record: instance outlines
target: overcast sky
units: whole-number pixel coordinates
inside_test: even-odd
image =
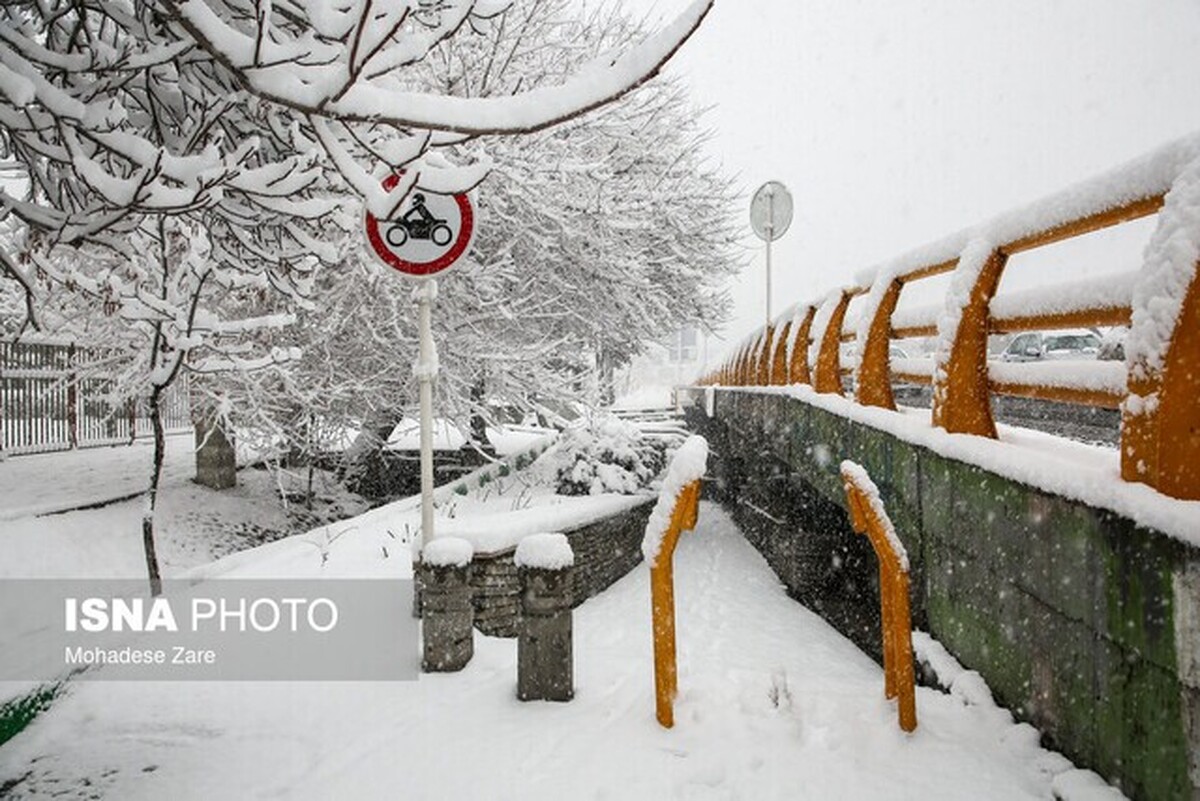
[[[716,0],[716,8],[669,68],[687,77],[697,104],[715,106],[706,119],[717,132],[712,151],[738,177],[746,193],[739,214],[748,215],[749,194],[766,179],[782,180],[795,197],[796,215],[790,231],[775,245],[773,311],[852,281],[855,272],[1108,169],[1172,139],[1200,129],[1200,0]],[[1133,270],[1154,222],[1144,220],[1123,233],[1012,261],[1000,292],[1090,271]],[[761,248],[755,248],[751,264],[734,284],[735,318],[725,336],[735,339],[762,323],[764,270]],[[654,8],[664,16],[684,7],[688,0],[655,0]]]

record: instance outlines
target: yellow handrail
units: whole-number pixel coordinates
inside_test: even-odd
[[[1121,458],[1123,479],[1145,483],[1170,497],[1200,501],[1200,381],[1200,277],[1187,282],[1179,314],[1161,355],[1129,366],[1126,391],[993,380],[988,375],[987,336],[999,332],[1129,324],[1133,313],[1128,303],[1075,307],[1059,312],[1009,310],[1004,316],[991,315],[991,301],[1012,255],[1162,212],[1160,228],[1192,224],[1168,200],[1171,190],[1180,191],[1180,177],[1200,168],[1200,134],[1174,143],[1093,182],[1051,197],[930,248],[924,262],[914,258],[901,269],[879,271],[872,284],[844,287],[824,330],[812,330],[818,304],[798,304],[769,326],[756,330],[732,359],[696,383],[733,385],[808,384],[820,393],[842,393],[841,345],[858,337],[842,330],[850,299],[867,293],[873,297],[857,375],[855,399],[860,404],[896,409],[891,384],[897,380],[933,384],[932,424],[949,432],[998,437],[989,402],[994,393],[1122,409]],[[909,283],[955,272],[951,285],[959,315],[932,378],[891,371],[889,345],[891,339],[938,334],[938,327],[919,320],[894,328],[891,321],[901,294]],[[1109,187],[1126,184],[1138,187],[1124,196]],[[1077,214],[1063,219],[1056,216],[1060,208],[1077,208]],[[1044,219],[1044,226],[1029,228],[1029,219]],[[1154,285],[1149,276],[1136,292]],[[818,342],[811,360],[809,345]]]
[[[881,616],[885,678],[885,698],[898,698],[898,714],[900,727],[907,732],[915,731],[917,724],[909,588],[909,575],[906,555],[898,551],[898,541],[891,523],[878,497],[878,490],[863,469],[852,462],[842,462],[841,472],[847,496],[847,503],[853,528],[870,539],[878,558],[880,573]]]
[[[700,495],[700,480],[695,480],[685,486],[676,499],[668,527],[651,567],[651,585],[656,701],[656,718],[663,727],[672,728],[674,723],[673,712],[673,701],[677,693],[677,675],[673,570],[673,554],[681,532],[694,529],[698,518],[698,507]]]

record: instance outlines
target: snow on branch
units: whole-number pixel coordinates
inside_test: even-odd
[[[424,3],[408,2],[377,11],[366,3],[357,20],[349,9],[334,11],[316,0],[292,3],[308,26],[280,26],[281,14],[257,17],[247,3],[225,2],[241,18],[257,20],[257,32],[243,34],[206,0],[167,0],[166,4],[200,45],[238,75],[253,94],[301,112],[348,122],[363,122],[473,134],[524,133],[551,126],[608,103],[652,78],[699,26],[714,0],[695,0],[676,20],[625,53],[590,63],[559,85],[528,90],[512,96],[464,98],[406,90],[391,79],[393,71],[421,60],[432,46],[457,31],[474,7],[472,2],[443,3],[430,12]]]

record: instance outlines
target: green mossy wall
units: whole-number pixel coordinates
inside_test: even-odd
[[[965,666],[981,672],[1000,702],[1043,731],[1047,745],[1107,777],[1133,799],[1200,799],[1196,751],[1200,738],[1200,654],[1194,654],[1200,639],[1200,552],[1158,532],[1137,527],[1132,521],[988,472],[785,396],[719,391],[711,419],[699,404],[688,411],[690,426],[710,439],[713,492],[730,510],[794,596],[818,612],[870,654],[879,657],[877,565],[867,542],[848,527],[838,467],[847,457],[863,464],[875,481],[911,559],[914,626],[931,631]]]

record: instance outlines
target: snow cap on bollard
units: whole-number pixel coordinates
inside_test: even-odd
[[[474,554],[474,549],[471,543],[464,539],[453,537],[440,537],[424,545],[421,555],[422,561],[425,565],[436,567],[464,567],[472,561]]]
[[[524,537],[518,544],[514,557],[515,566],[551,570],[560,570],[574,565],[574,555],[567,537],[563,534],[555,533],[539,533]]]

